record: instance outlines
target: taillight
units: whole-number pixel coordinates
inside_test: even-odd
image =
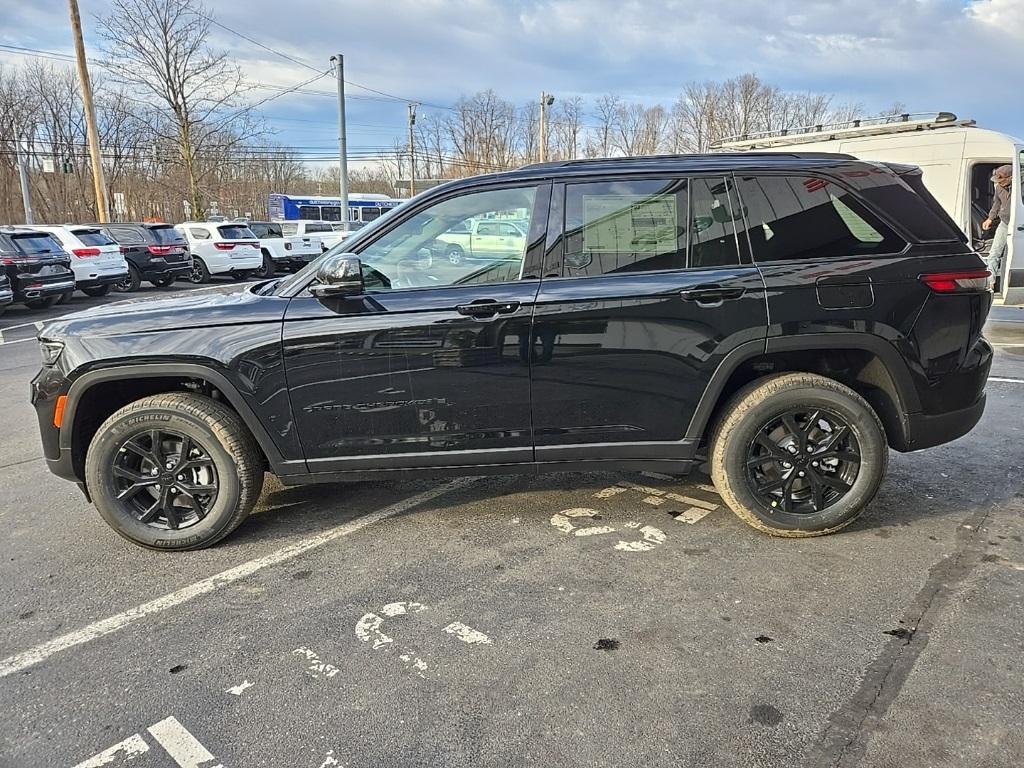
[[[79,248],[73,250],[74,255],[80,258],[90,258],[99,256],[102,251],[98,248]]]
[[[152,255],[160,255],[160,256],[169,254],[171,250],[171,246],[155,246],[151,245],[147,247],[149,251]]]
[[[235,243],[229,242],[215,242],[214,245],[216,249],[224,251],[232,250],[235,246]]]
[[[970,292],[988,290],[990,286],[991,273],[988,269],[963,271],[927,273],[920,275],[919,279],[933,291],[939,293],[951,293]]]

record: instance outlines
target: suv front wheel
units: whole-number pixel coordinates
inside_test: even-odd
[[[819,536],[842,529],[858,517],[877,492],[887,467],[888,451],[883,425],[870,405],[852,389],[832,379],[809,373],[791,373],[760,379],[740,390],[726,406],[711,438],[710,455],[712,481],[728,505],[744,522],[771,535],[787,537]]]
[[[100,514],[115,531],[128,540],[148,548],[166,550],[192,550],[208,547],[229,534],[243,521],[255,503],[262,489],[263,471],[261,453],[240,417],[228,407],[207,397],[188,393],[167,393],[144,398],[119,409],[100,426],[88,449],[85,471],[88,489]]]

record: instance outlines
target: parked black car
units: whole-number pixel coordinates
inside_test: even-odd
[[[33,309],[49,308],[63,296],[72,294],[75,286],[74,275],[70,267],[70,256],[50,234],[24,227],[14,228],[0,228],[0,268],[9,280],[14,302],[22,303]]]
[[[187,243],[171,224],[146,222],[135,223],[96,224],[118,243],[129,266],[129,275],[125,281],[117,285],[116,289],[124,292],[138,290],[143,279],[158,287],[167,287],[180,277],[186,277],[191,273],[192,265]]]
[[[9,279],[6,274],[0,273],[0,314],[3,314],[4,310],[14,301],[14,294]]]
[[[32,385],[45,454],[54,473],[79,483],[118,533],[146,547],[194,550],[230,534],[256,502],[267,469],[288,484],[431,474],[640,469],[683,473],[706,459],[723,500],[748,524],[777,536],[814,536],[838,530],[853,521],[875,495],[886,469],[888,450],[911,451],[951,441],[971,430],[983,413],[992,349],[980,333],[992,302],[989,273],[911,167],[858,161],[839,154],[749,154],[564,161],[454,182],[431,190],[350,237],[346,253],[333,252],[294,275],[257,284],[235,294],[139,304],[125,311],[93,310],[45,327],[40,336],[46,363]],[[429,258],[429,244],[470,217],[525,218],[527,234],[519,260],[460,266]]]

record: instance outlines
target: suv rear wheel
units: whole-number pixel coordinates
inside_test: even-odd
[[[856,519],[875,495],[887,468],[888,450],[883,426],[874,410],[858,393],[836,381],[816,374],[792,373],[757,380],[738,392],[727,405],[711,438],[711,477],[726,503],[748,524],[771,535],[789,537],[819,536],[837,531]]]
[[[138,268],[133,264],[129,264],[128,269],[128,273],[124,279],[113,286],[116,291],[121,292],[132,292],[136,291],[140,288],[142,280],[142,275]]]
[[[273,277],[275,273],[275,264],[268,251],[263,250],[263,261],[261,267],[254,272],[255,276],[261,279]]]
[[[110,292],[111,286],[108,284],[105,285],[85,288],[81,289],[85,295],[92,297],[104,297]]]
[[[147,548],[167,550],[191,550],[209,547],[233,531],[245,518],[259,497],[264,477],[261,454],[248,430],[235,412],[206,396],[182,393],[169,393],[142,398],[118,410],[101,425],[88,448],[85,471],[88,488],[102,517],[120,536]]]
[[[192,269],[187,279],[194,284],[202,284],[210,281],[211,274],[204,262],[201,258],[193,256],[192,265]]]

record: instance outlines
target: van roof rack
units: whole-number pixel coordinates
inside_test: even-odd
[[[905,113],[796,128],[758,132],[727,137],[712,144],[714,150],[733,149],[753,149],[793,145],[847,138],[946,128],[951,126],[968,127],[976,125],[976,120],[960,119],[953,112],[929,112],[925,113]]]

